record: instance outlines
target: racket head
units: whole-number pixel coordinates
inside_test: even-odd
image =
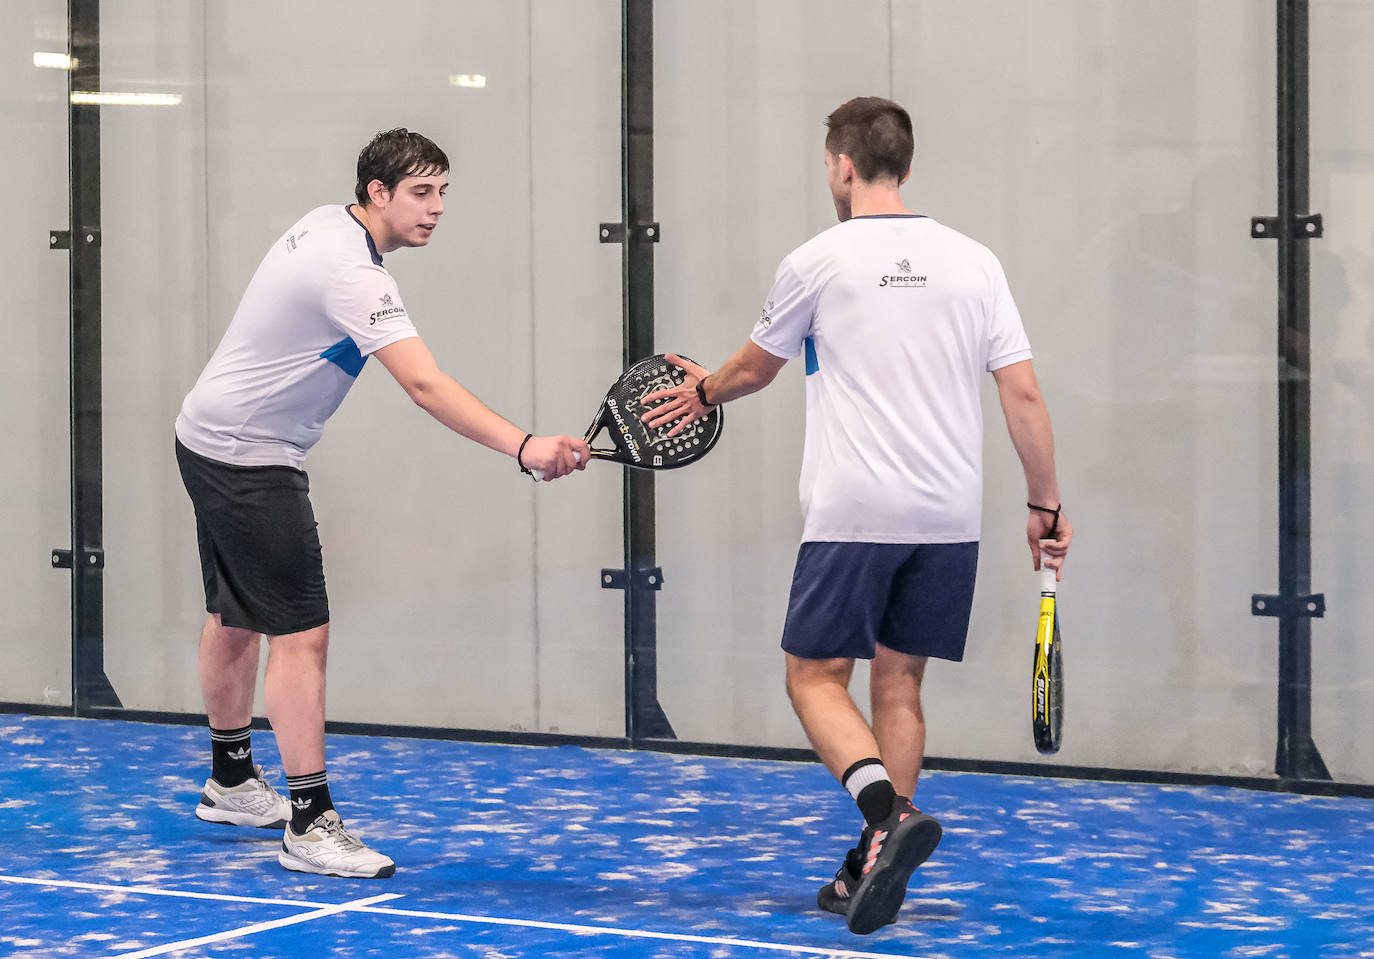
[[[1032,700],[1032,728],[1036,749],[1043,754],[1052,754],[1058,751],[1062,742],[1064,692],[1062,644],[1056,591],[1050,590],[1041,592],[1039,619],[1037,629],[1033,665]]]
[[[650,407],[641,402],[644,395],[659,390],[680,387],[686,380],[686,371],[668,361],[664,354],[657,354],[640,360],[627,368],[609,389],[584,437],[589,444],[603,430],[610,438],[612,446],[591,449],[592,456],[640,469],[659,470],[675,469],[690,465],[703,457],[715,446],[722,432],[724,416],[722,406],[717,406],[673,438],[666,435],[676,424],[668,423],[655,428],[646,427],[641,417]]]

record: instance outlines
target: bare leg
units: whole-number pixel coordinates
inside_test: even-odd
[[[907,797],[914,796],[923,760],[925,745],[925,724],[920,698],[921,689],[927,658],[908,655],[879,645],[872,664],[870,687],[874,734],[880,750],[879,754],[898,794]]]
[[[861,759],[879,756],[878,742],[848,692],[848,685],[853,667],[853,659],[809,660],[786,653],[786,674],[787,690],[795,710],[819,758],[838,781],[850,766]]]
[[[210,727],[217,729],[236,729],[250,725],[260,650],[260,635],[249,630],[223,626],[218,614],[211,614],[207,618],[201,637],[199,655],[199,674]]]
[[[329,624],[309,630],[271,638],[266,675],[266,709],[277,740],[286,776],[301,776],[325,770],[324,733],[325,701],[325,678],[329,631]]]

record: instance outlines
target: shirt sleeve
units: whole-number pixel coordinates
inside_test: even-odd
[[[1019,311],[1013,299],[1001,264],[993,256],[990,279],[992,286],[988,320],[985,369],[989,372],[1032,358],[1032,354]]]
[[[789,256],[779,265],[773,286],[769,293],[760,317],[751,334],[752,341],[773,355],[786,359],[793,359],[802,353],[804,340],[813,333],[815,313],[815,299],[793,267]]]
[[[329,320],[355,342],[360,354],[365,357],[387,345],[418,334],[407,314],[394,278],[382,267],[368,264],[351,267],[335,278],[326,294],[326,310]]]

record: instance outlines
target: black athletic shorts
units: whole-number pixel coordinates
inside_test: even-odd
[[[178,440],[174,446],[181,476],[194,507],[207,613],[218,613],[224,626],[245,628],[274,637],[316,628],[330,621],[317,525],[310,502],[308,477],[304,471],[286,466],[236,466],[207,458],[190,451]]]

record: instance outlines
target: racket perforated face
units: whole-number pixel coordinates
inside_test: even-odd
[[[675,424],[669,423],[650,429],[640,419],[654,404],[644,405],[643,397],[651,392],[682,386],[686,379],[686,372],[666,360],[662,353],[639,361],[626,370],[608,392],[599,411],[586,436],[588,443],[603,430],[610,434],[614,449],[592,449],[594,456],[645,469],[673,469],[689,465],[709,452],[719,438],[723,425],[723,409],[718,406],[673,437],[667,435]]]

